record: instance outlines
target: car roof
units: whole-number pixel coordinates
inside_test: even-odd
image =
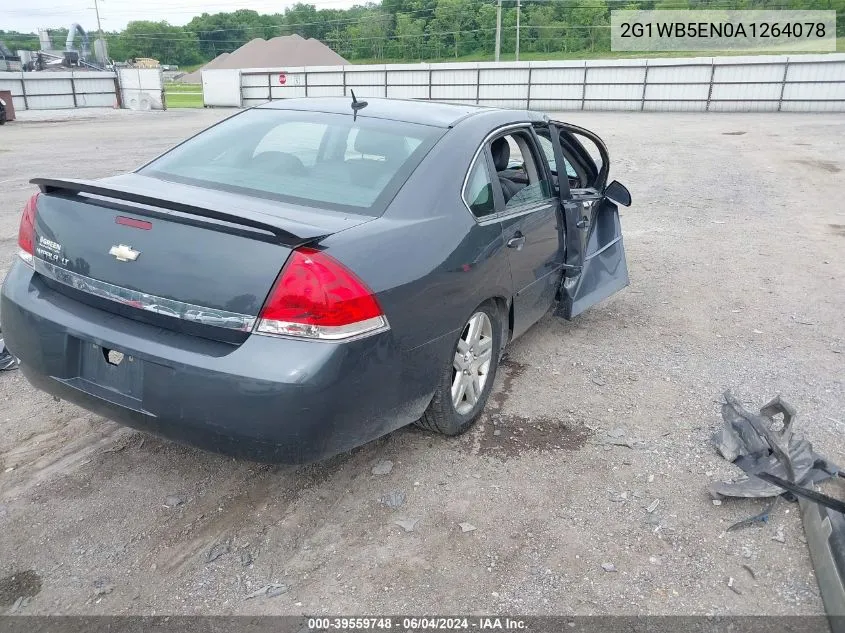
[[[358,116],[364,118],[379,118],[440,127],[451,127],[466,118],[482,112],[496,111],[500,109],[483,106],[422,100],[376,98],[360,96],[358,101],[367,101],[368,106],[358,111]],[[272,101],[256,107],[262,109],[280,109],[343,114],[352,114],[351,97],[308,97]]]

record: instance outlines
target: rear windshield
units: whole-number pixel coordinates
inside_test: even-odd
[[[235,116],[187,141],[140,170],[144,175],[203,187],[308,205],[380,216],[389,201],[443,132],[440,128],[397,121],[360,117],[354,123],[352,115],[321,113],[271,109],[254,109]]]

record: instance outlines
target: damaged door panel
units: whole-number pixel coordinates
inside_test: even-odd
[[[562,170],[558,178],[564,233],[562,240],[565,245],[565,268],[559,291],[559,301],[554,314],[570,319],[630,284],[618,210],[613,200],[627,206],[632,201],[626,187],[615,181],[606,187],[609,165],[607,148],[598,136],[581,128],[553,121],[550,127],[556,165],[568,167],[565,175]],[[595,145],[600,155],[598,161],[591,156],[579,137]]]

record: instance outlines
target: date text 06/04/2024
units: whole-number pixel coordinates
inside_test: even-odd
[[[350,618],[336,617],[323,617],[308,619],[308,629],[313,632],[326,631],[394,630],[406,632],[448,630],[500,630],[529,631],[526,622],[520,619],[505,617],[403,617],[398,618],[384,617],[354,617]]]

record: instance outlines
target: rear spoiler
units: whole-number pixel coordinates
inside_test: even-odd
[[[293,248],[321,239],[327,235],[296,235],[269,222],[256,219],[255,214],[237,214],[221,210],[198,206],[170,199],[148,195],[129,190],[90,181],[66,179],[34,178],[29,182],[38,186],[44,194],[75,195],[85,193],[123,201],[155,207],[247,227],[271,234],[274,238],[266,240]],[[141,211],[135,211],[142,215],[148,214]]]

